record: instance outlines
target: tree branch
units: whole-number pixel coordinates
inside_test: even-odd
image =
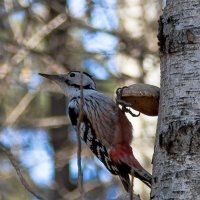
[[[22,173],[18,163],[14,156],[13,155],[10,150],[1,143],[0,144],[0,150],[4,152],[10,161],[12,165],[16,171],[17,174],[22,184],[27,191],[40,200],[45,200],[42,196],[38,195],[31,187],[24,177]]]

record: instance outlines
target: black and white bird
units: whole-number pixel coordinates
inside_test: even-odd
[[[132,126],[125,114],[110,97],[96,90],[95,82],[89,74],[85,72],[81,73],[80,71],[72,71],[67,74],[61,75],[57,75],[39,74],[42,76],[53,81],[59,85],[64,93],[69,99],[68,110],[72,125],[76,127],[80,111],[81,87],[83,90],[83,118],[80,127],[81,137],[90,149],[112,174],[119,176],[126,191],[130,191],[130,183],[129,174],[133,175],[138,178],[150,187],[151,185],[151,176],[140,164],[134,156],[130,144],[132,140]]]

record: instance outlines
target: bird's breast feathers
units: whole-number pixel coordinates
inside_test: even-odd
[[[118,119],[118,109],[114,101],[109,97],[99,92],[93,90],[87,93],[84,93],[84,100],[83,111],[84,115],[88,120],[91,124],[93,128],[98,139],[100,139],[105,146],[109,146],[112,144],[114,135],[115,133],[115,124],[117,123]],[[69,114],[73,115],[72,120],[72,124],[76,122],[75,118],[79,115],[80,105],[80,97],[79,95],[71,99],[68,106]]]

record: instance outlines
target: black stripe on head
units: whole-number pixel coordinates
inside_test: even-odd
[[[92,75],[88,74],[90,73],[84,72],[82,73],[84,74],[92,79],[93,78]],[[78,72],[81,73],[81,71],[75,70],[71,71],[67,74],[69,74],[74,72]]]
[[[89,73],[85,72],[82,73],[84,74],[93,80],[93,78]]]
[[[86,72],[83,72],[83,74],[87,76],[94,82],[96,88],[96,84],[93,78],[93,76]],[[67,80],[66,79],[65,83],[71,86],[73,86],[80,89],[80,86],[76,84],[69,84],[71,83]],[[92,89],[89,84],[83,87],[85,89]],[[81,71],[75,70],[74,71],[70,71],[68,74],[75,72],[79,72],[81,75]]]
[[[76,88],[81,89],[81,86],[76,84],[72,84],[69,82],[65,81],[66,84],[70,86],[72,86]],[[87,89],[96,90],[92,88],[90,84],[87,85],[82,87],[84,88],[82,89]]]
[[[93,76],[86,72],[83,72],[83,74],[84,74],[94,81],[95,82],[93,78]],[[81,71],[75,70],[74,71],[70,71],[69,74],[74,72],[78,72],[81,73]]]

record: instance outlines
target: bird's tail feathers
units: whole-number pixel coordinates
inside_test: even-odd
[[[119,175],[119,177],[126,191],[129,192],[130,190],[130,179],[128,174],[126,173]]]
[[[123,157],[121,157],[120,161],[123,163],[127,164],[131,169],[130,172],[130,174],[139,179],[143,182],[149,187],[151,187],[152,175],[143,168],[134,156],[133,154],[131,155],[127,155]]]
[[[109,153],[112,160],[117,163],[123,163],[127,165],[131,168],[130,173],[132,175],[137,178],[138,178],[148,186],[151,187],[151,183],[152,177],[150,173],[145,170],[134,156],[133,153],[132,149],[130,146],[121,144],[118,144],[115,148],[111,149]],[[123,181],[122,182],[123,184]]]
[[[151,188],[152,176],[151,174],[144,169],[140,169],[133,167],[131,167],[131,169],[130,174],[135,177],[139,179],[144,183],[150,188]]]

